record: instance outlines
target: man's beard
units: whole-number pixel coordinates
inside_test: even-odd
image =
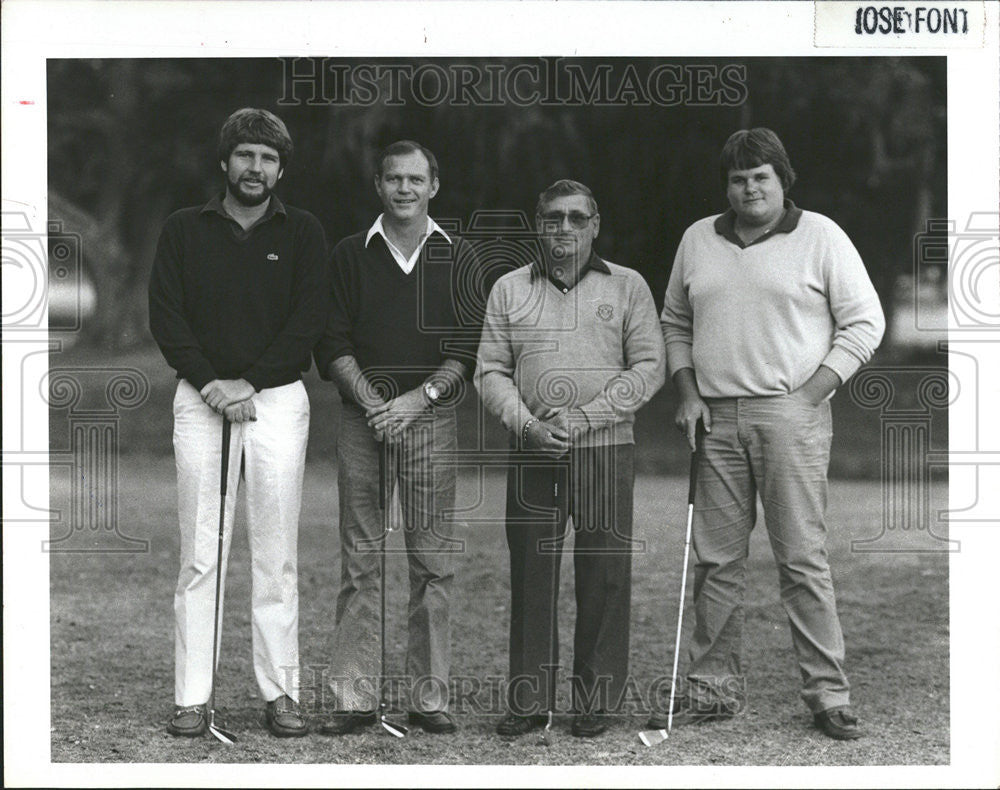
[[[259,206],[267,201],[271,195],[271,191],[267,184],[263,179],[258,182],[262,188],[259,192],[250,193],[244,191],[242,180],[229,178],[228,180],[229,192],[240,204],[249,207]]]

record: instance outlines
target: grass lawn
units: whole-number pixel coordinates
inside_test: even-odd
[[[552,746],[546,750],[531,735],[508,743],[493,735],[499,714],[491,711],[500,691],[486,679],[503,675],[507,665],[508,565],[503,526],[503,479],[492,472],[481,487],[470,474],[461,479],[460,504],[476,504],[476,523],[465,530],[467,551],[459,558],[453,609],[453,674],[482,680],[482,690],[470,700],[456,736],[434,736],[415,730],[402,742],[376,728],[338,739],[314,735],[291,741],[274,740],[261,726],[262,709],[250,663],[248,548],[241,514],[232,553],[218,702],[240,742],[229,749],[210,739],[174,739],[164,729],[173,704],[172,592],[178,567],[174,468],[169,452],[124,455],[120,471],[119,519],[122,533],[150,541],[148,553],[121,555],[51,554],[52,762],[271,762],[384,764],[851,765],[947,764],[949,760],[948,556],[943,553],[852,553],[850,540],[879,534],[881,491],[877,482],[833,481],[829,512],[831,560],[848,651],[847,664],[855,706],[870,735],[857,743],[833,742],[817,732],[798,696],[799,680],[765,531],[760,523],[752,539],[746,633],[748,709],[732,721],[676,730],[668,742],[649,750],[635,736],[646,720],[643,709],[618,717],[609,733],[590,741],[570,737],[568,715],[558,716]],[[670,670],[683,544],[686,481],[647,473],[637,478],[635,532],[646,548],[634,558],[631,671],[640,687]],[[336,486],[328,449],[313,445],[307,470],[300,535],[300,638],[303,696],[311,713],[322,713],[317,679],[328,660],[339,571]],[[389,560],[389,663],[399,673],[404,659],[405,570],[401,557]],[[561,596],[562,663],[571,664],[573,610],[572,563],[565,555]],[[52,507],[64,507],[69,498],[66,480],[52,475]],[[947,489],[936,486],[932,501],[943,505]]]

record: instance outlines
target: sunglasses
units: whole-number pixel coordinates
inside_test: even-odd
[[[588,223],[598,214],[586,214],[582,212],[576,212],[564,213],[556,211],[550,211],[538,215],[546,228],[557,227],[561,227],[564,219],[568,219],[570,224],[574,229],[581,230],[587,227]]]

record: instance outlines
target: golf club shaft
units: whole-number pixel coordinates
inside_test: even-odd
[[[388,530],[388,475],[387,464],[388,442],[382,440],[378,445],[379,479],[379,501],[381,521],[381,534],[379,548],[379,555],[380,569],[379,573],[380,595],[380,650],[379,705],[383,718],[387,708],[385,696],[386,634],[386,586],[385,581],[386,567],[386,541]]]
[[[209,700],[210,718],[214,726],[217,661],[220,623],[221,587],[221,574],[223,558],[224,529],[228,478],[229,457],[231,433],[231,422],[223,415],[221,447],[220,492],[220,507],[216,575],[212,660],[212,673],[211,688]]]
[[[668,733],[672,726],[673,712],[676,688],[684,605],[686,594],[686,583],[688,567],[698,469],[703,441],[703,430],[701,420],[696,424],[696,445],[690,461],[686,529],[682,571],[682,578],[673,661],[671,690],[668,711]]]
[[[554,543],[552,548],[553,554],[553,565],[550,576],[550,607],[548,665],[548,680],[546,693],[547,715],[547,722],[544,733],[546,738],[551,728],[553,718],[555,699],[555,672],[554,647],[557,636],[555,632],[555,621],[557,601],[557,594],[556,575],[558,571],[561,558],[561,550],[557,553],[555,549],[560,544]],[[559,489],[559,466],[553,469],[552,505],[555,511],[557,523],[557,532],[560,527],[562,514],[560,506]]]

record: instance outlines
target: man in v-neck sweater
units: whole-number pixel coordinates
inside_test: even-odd
[[[176,736],[204,735],[213,674],[213,606],[217,573],[223,586],[242,467],[246,492],[247,529],[251,553],[253,666],[270,730],[277,736],[304,736],[309,730],[298,708],[298,618],[297,539],[310,404],[300,374],[311,365],[310,353],[323,328],[328,312],[326,250],[323,228],[312,214],[283,204],[273,192],[291,153],[292,142],[282,121],[266,110],[247,108],[235,112],[222,127],[218,152],[227,190],[201,207],[184,208],[168,217],[159,240],[149,286],[150,331],[179,381],[173,404],[180,535],[180,571],[175,594],[175,711],[167,730]],[[219,494],[224,416],[232,423],[222,567],[217,566]]]
[[[800,209],[784,196],[796,178],[782,143],[771,130],[760,128],[733,134],[722,149],[721,172],[731,207],[726,213],[698,221],[684,233],[671,272],[661,318],[670,371],[682,398],[675,421],[695,449],[699,420],[705,425],[692,535],[695,552],[695,629],[688,649],[687,694],[672,723],[732,717],[746,699],[742,657],[743,600],[750,533],[754,526],[759,491],[803,683],[801,695],[819,728],[829,737],[846,740],[860,737],[843,666],[845,652],[826,551],[825,511],[831,434],[830,395],[872,356],[884,332],[883,310],[860,257],[847,235],[828,217]],[[653,716],[651,726],[666,726],[667,714]]]
[[[557,597],[560,561],[567,520],[572,515],[575,534],[574,561],[577,610],[571,683],[574,717],[571,732],[578,737],[598,736],[609,726],[606,714],[620,707],[628,673],[633,471],[633,415],[664,384],[665,356],[653,299],[647,284],[637,272],[602,260],[591,248],[601,223],[596,202],[586,185],[562,179],[540,194],[536,215],[542,258],[500,278],[489,295],[475,380],[485,406],[511,431],[512,443],[507,488],[506,531],[510,557],[511,596],[508,713],[496,729],[503,736],[518,736],[549,722],[554,709],[558,666]]]
[[[331,270],[333,309],[314,355],[321,376],[336,383],[343,400],[337,446],[342,583],[337,602],[331,681],[335,709],[320,732],[338,736],[375,722],[378,702],[380,589],[378,546],[383,537],[379,490],[379,453],[383,453],[390,489],[398,484],[409,573],[408,642],[405,673],[410,694],[410,720],[429,732],[450,733],[458,727],[448,710],[450,659],[450,604],[454,559],[462,544],[454,538],[455,466],[434,457],[457,450],[455,404],[472,363],[463,349],[463,304],[458,282],[476,258],[467,242],[445,232],[428,214],[428,204],[439,188],[437,160],[429,150],[413,141],[399,141],[379,154],[374,185],[385,210],[370,228],[342,240],[334,250]],[[478,325],[467,330],[477,336]]]

